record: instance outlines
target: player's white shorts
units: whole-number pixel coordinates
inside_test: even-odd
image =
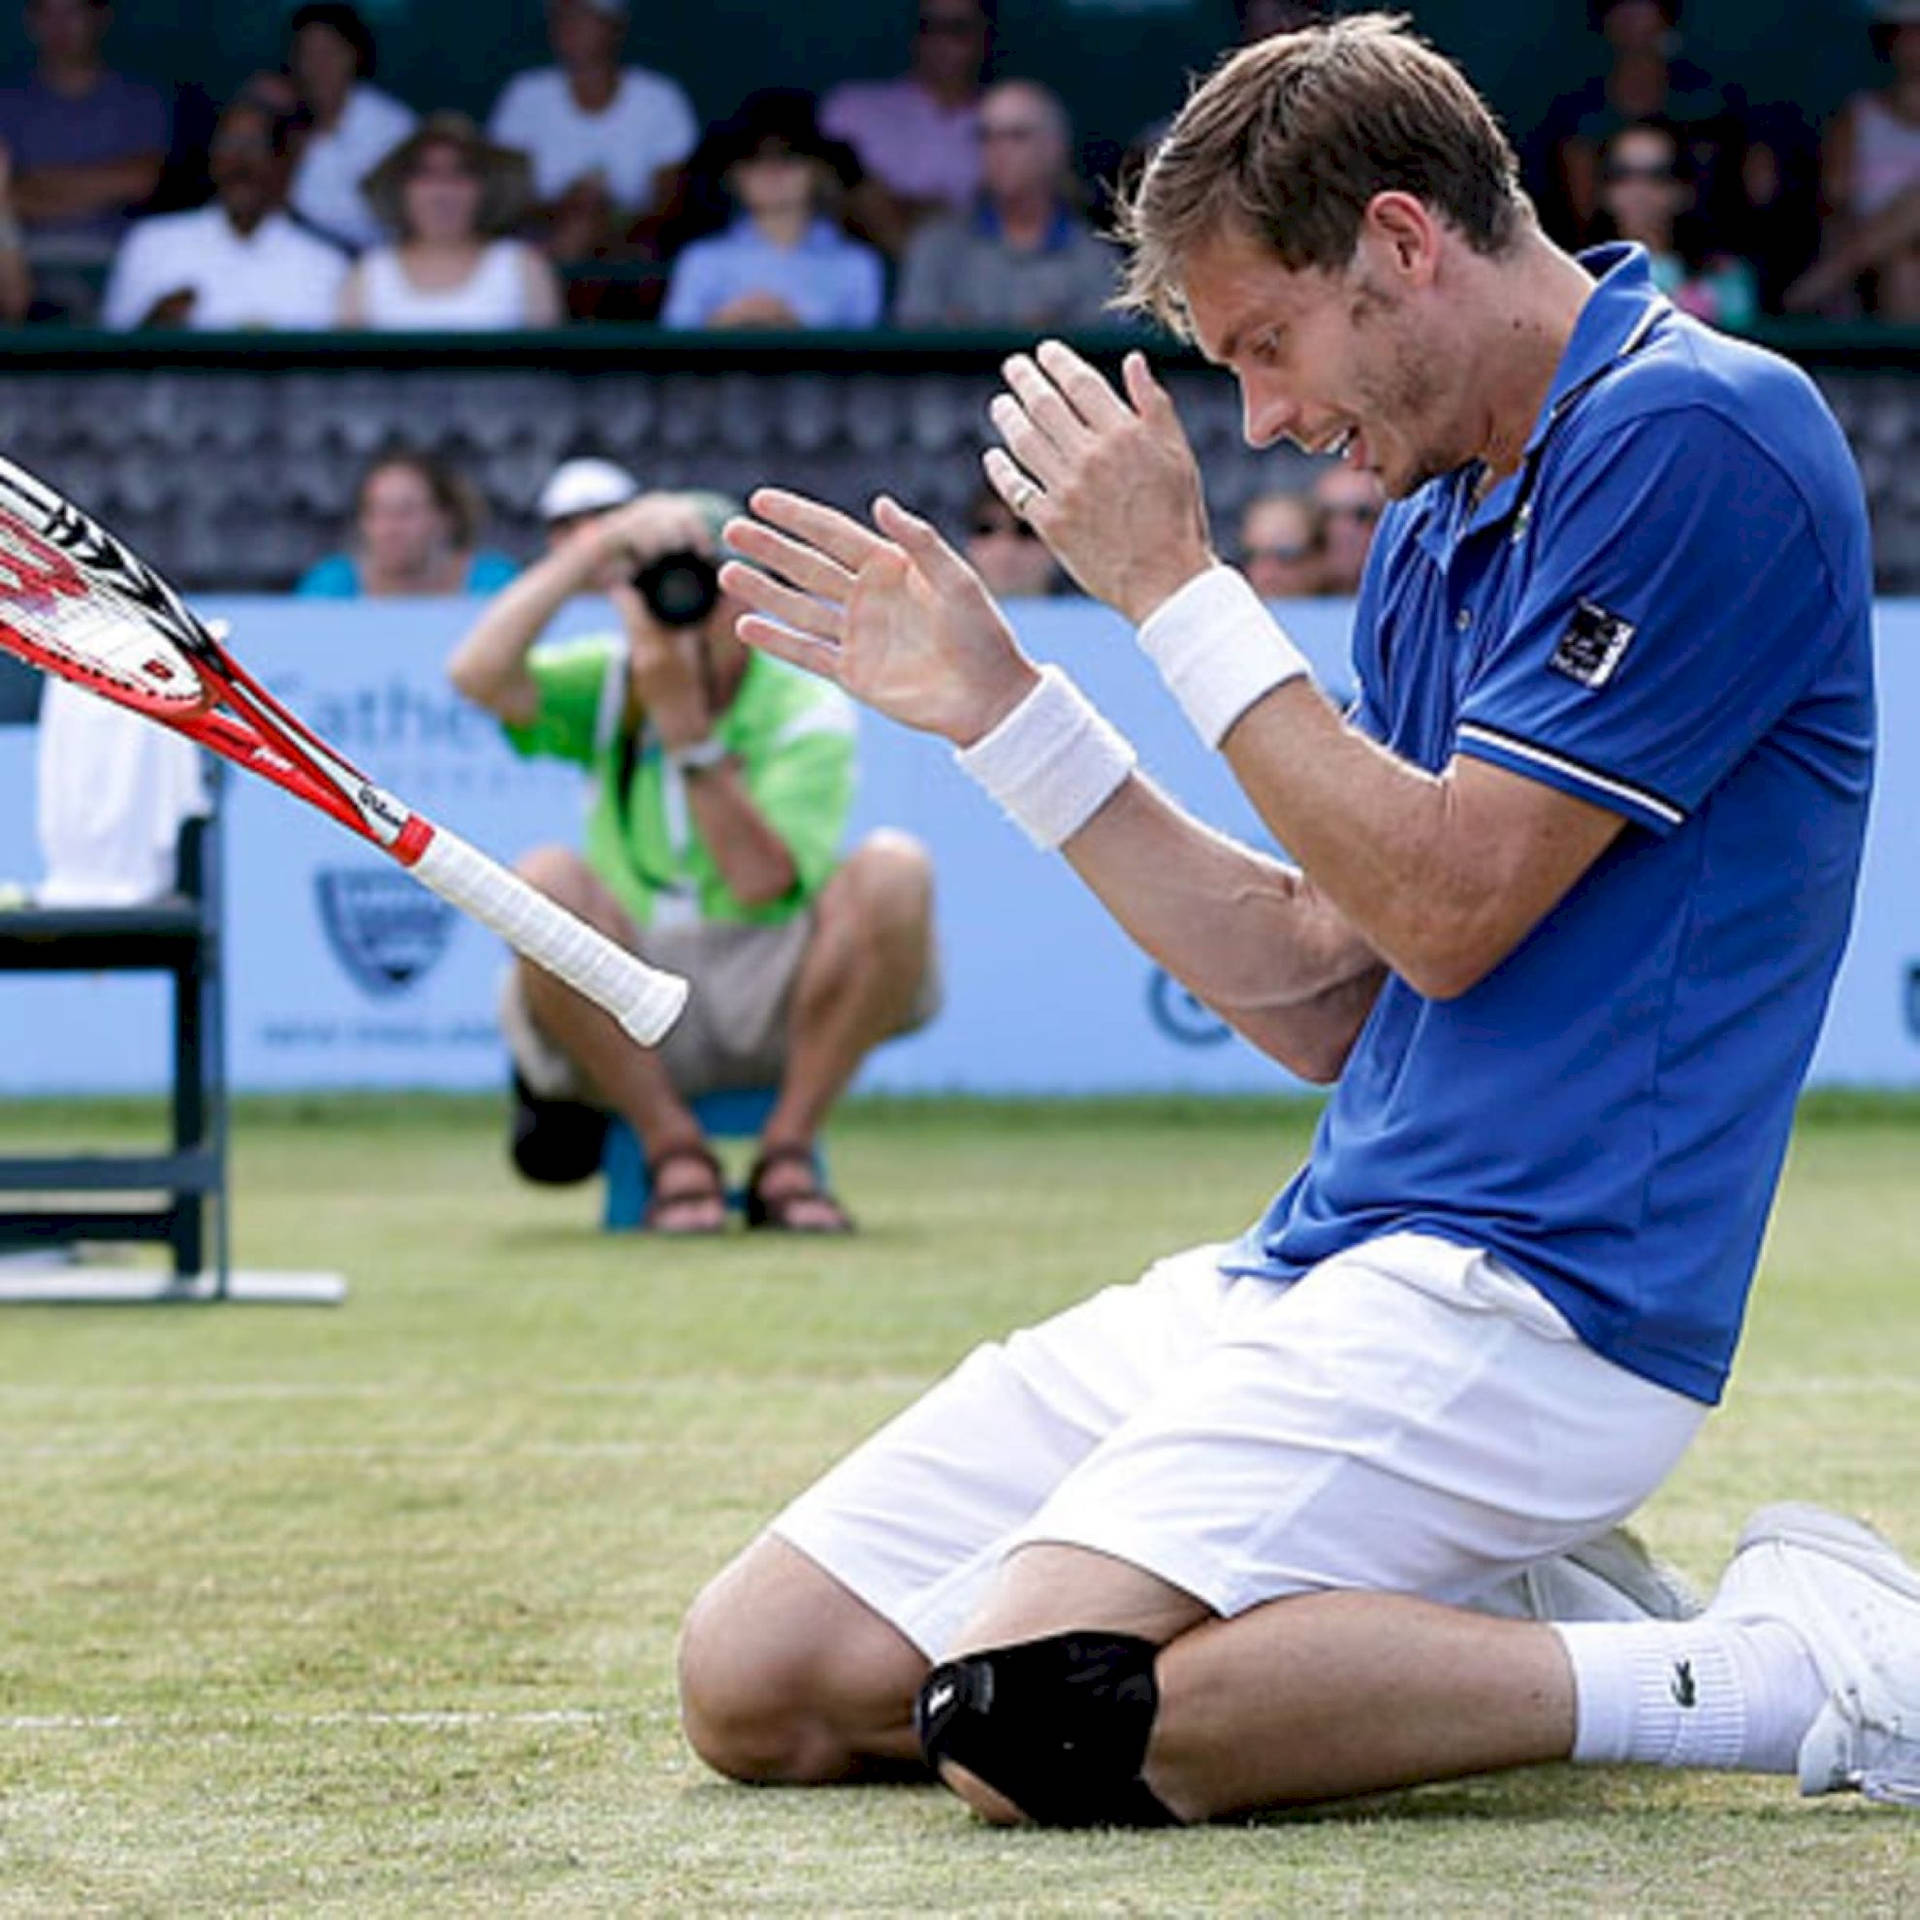
[[[1598,1535],[1636,1509],[1678,1461],[1708,1409],[1594,1354],[1533,1288],[1490,1255],[1401,1232],[1324,1262],[1291,1284],[1221,1275],[1216,1246],[1187,1251],[1004,1342],[987,1344],[796,1499],[772,1528],[938,1660],[1011,1550],[1042,1540],[1094,1549],[1148,1570],[1227,1617],[1291,1592],[1361,1588],[1469,1604],[1527,1566]]]

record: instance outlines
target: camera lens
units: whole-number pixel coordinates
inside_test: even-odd
[[[699,625],[711,614],[719,598],[718,570],[707,556],[691,549],[664,553],[637,570],[632,577],[633,586],[657,621],[668,627],[683,628]]]

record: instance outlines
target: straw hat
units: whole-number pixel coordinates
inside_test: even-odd
[[[433,145],[453,146],[482,181],[482,194],[475,222],[480,233],[499,234],[516,228],[532,203],[531,162],[523,152],[490,143],[467,115],[443,110],[426,117],[408,138],[391,150],[361,181],[361,192],[382,224],[396,235],[405,231],[401,192],[423,149]]]

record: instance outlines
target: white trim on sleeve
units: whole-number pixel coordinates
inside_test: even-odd
[[[1546,748],[1474,722],[1462,722],[1457,730],[1460,739],[1474,741],[1556,772],[1586,788],[1628,804],[1676,828],[1686,820],[1685,811],[1656,794]]]

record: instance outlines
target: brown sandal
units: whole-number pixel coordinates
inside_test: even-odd
[[[723,1232],[726,1224],[727,1198],[723,1170],[712,1152],[703,1145],[689,1144],[667,1149],[647,1165],[649,1199],[641,1229],[670,1237],[699,1237]],[[671,1193],[660,1192],[660,1175],[680,1164],[699,1164],[708,1175],[704,1185],[690,1185]],[[675,1217],[696,1207],[717,1209],[718,1218],[693,1224],[674,1224]]]
[[[746,1181],[744,1208],[748,1228],[807,1234],[845,1234],[855,1231],[854,1222],[821,1178],[819,1161],[812,1148],[795,1143],[765,1149],[755,1161]],[[812,1176],[810,1186],[771,1195],[762,1190],[765,1175],[775,1167],[804,1164]],[[815,1220],[795,1218],[797,1211],[819,1208],[827,1217]]]

